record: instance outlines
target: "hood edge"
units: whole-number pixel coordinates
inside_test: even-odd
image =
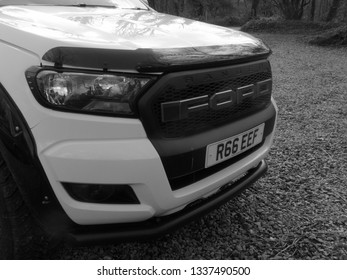
[[[57,47],[46,52],[42,58],[43,61],[54,63],[56,67],[61,68],[66,66],[70,67],[83,68],[98,69],[106,71],[111,70],[137,71],[141,73],[170,72],[189,70],[222,66],[233,65],[246,62],[263,59],[267,59],[271,53],[270,49],[261,48],[253,52],[221,54],[216,55],[206,54],[202,56],[198,48],[190,48],[188,53],[183,51],[179,52],[176,56],[166,56],[167,50],[163,51],[159,49],[118,50],[110,49],[102,49],[71,47]]]

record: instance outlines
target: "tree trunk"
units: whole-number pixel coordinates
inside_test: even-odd
[[[311,6],[310,17],[311,21],[314,21],[315,17],[316,5],[316,0],[312,0]]]
[[[188,12],[187,11],[188,9],[187,0],[184,0],[183,3],[183,14],[186,15],[187,15]]]
[[[252,18],[256,18],[257,16],[258,7],[260,0],[252,0],[251,16]]]
[[[347,2],[343,3],[345,4],[344,10],[343,21],[347,23]]]
[[[326,21],[329,22],[331,21],[336,17],[338,9],[341,3],[341,0],[333,0],[333,2],[329,10],[328,17],[327,15]]]

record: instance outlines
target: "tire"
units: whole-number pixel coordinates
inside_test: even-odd
[[[44,259],[48,251],[50,242],[48,237],[33,219],[14,180],[12,175],[0,153],[0,259]]]

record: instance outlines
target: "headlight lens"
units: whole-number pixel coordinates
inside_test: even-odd
[[[55,71],[47,70],[42,70],[36,77],[36,81],[41,95],[48,104],[57,108],[61,108],[86,112],[105,113],[128,115],[134,115],[134,101],[139,94],[154,78],[148,77],[142,77],[122,75],[104,74],[94,74],[67,72],[60,73]]]

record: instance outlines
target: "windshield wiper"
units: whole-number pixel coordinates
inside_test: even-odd
[[[135,7],[133,8],[124,8],[122,9],[136,10],[149,10],[146,8]]]
[[[80,4],[63,5],[58,5],[61,6],[68,6],[79,7],[83,8],[92,7],[96,7],[111,8],[118,8],[118,6],[114,5],[113,6],[107,5],[94,5],[82,3],[78,3]]]

